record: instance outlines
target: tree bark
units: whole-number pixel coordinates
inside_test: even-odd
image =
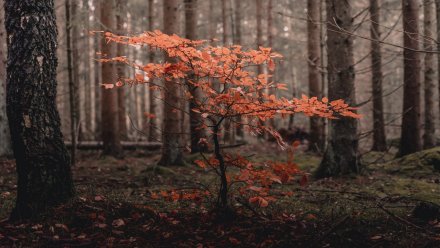
[[[72,144],[70,152],[71,157],[71,163],[74,167],[76,160],[77,128],[78,118],[77,113],[77,107],[78,107],[76,99],[77,97],[77,88],[74,81],[73,61],[72,46],[72,21],[71,12],[72,14],[71,5],[71,0],[65,0],[66,23],[66,48],[68,78],[69,92],[70,117],[70,128],[71,140]]]
[[[440,41],[440,0],[435,0],[436,8],[436,13],[437,25],[436,29],[437,33],[437,41]],[[440,72],[440,54],[437,54],[437,58],[438,72]],[[440,76],[438,76],[438,86],[437,84],[438,90],[438,94],[440,98]],[[437,50],[440,50],[440,43],[437,43]],[[440,109],[440,101],[438,101],[439,105],[438,104],[438,109]],[[439,116],[440,118],[440,113]]]
[[[148,141],[156,141],[158,140],[157,127],[158,129],[157,122],[157,117],[152,117],[154,118],[149,118],[149,122]],[[156,100],[156,95],[155,90],[151,87],[149,87],[149,113],[153,115],[153,116],[157,116],[156,112],[157,114],[156,107],[157,109]],[[153,32],[154,28],[154,15],[155,9],[154,0],[148,0],[149,7],[148,12],[148,30]],[[155,53],[152,48],[149,52],[149,62],[154,64],[155,60]]]
[[[126,98],[125,96],[126,92],[126,87],[118,87],[117,92],[118,90],[118,102],[119,114],[118,112],[119,125],[120,139],[127,140],[128,136],[127,129],[126,106],[125,102]],[[119,35],[124,35],[124,23],[126,16],[126,2],[122,0],[116,0],[115,8],[116,18],[116,29]],[[117,78],[126,78],[126,68],[124,64],[120,63],[116,65],[117,74]],[[125,45],[121,44],[117,44],[117,56],[125,56]]]
[[[382,69],[382,65],[381,58],[382,60],[380,38],[381,40],[380,25],[380,12],[378,0],[370,0],[370,16],[371,22],[370,33],[372,41],[371,42],[372,76],[372,87],[373,109],[373,144],[372,151],[387,151],[385,130],[385,126],[383,108],[382,83],[383,77]]]
[[[222,22],[223,32],[222,37],[223,45],[226,46],[231,46],[232,44],[232,22],[231,18],[232,13],[231,4],[230,0],[222,0]],[[229,143],[233,142],[232,140],[233,134],[232,136],[233,129],[231,128],[231,124],[230,120],[226,120],[224,123],[224,142]],[[224,88],[226,91],[227,86],[228,85],[224,84]]]
[[[307,3],[308,16],[307,21],[307,31],[308,37],[307,41],[308,47],[308,71],[309,91],[309,95],[319,97],[322,95],[322,88],[321,75],[319,69],[321,65],[320,28],[319,24],[320,18],[320,5],[319,1],[312,0],[308,0]],[[318,117],[310,117],[310,136],[309,151],[322,152],[324,148],[324,141],[322,140],[323,134],[323,119]]]
[[[234,44],[238,45],[242,43],[242,14],[243,16],[242,7],[242,1],[235,1],[235,27]],[[243,122],[243,118],[240,116],[238,116],[236,121],[238,124],[236,128],[236,135],[242,139],[244,138],[244,130],[243,125],[239,124]]]
[[[85,71],[84,72],[84,90],[85,94],[84,101],[84,126],[83,130],[85,134],[85,139],[91,139],[92,129],[92,92],[93,94],[91,83],[91,74],[92,68],[91,70],[90,43],[90,38],[89,34],[90,26],[89,20],[90,16],[89,0],[83,0],[83,11],[84,15],[83,17],[84,29],[83,35],[85,50],[83,54],[83,59]]]
[[[21,219],[35,216],[52,206],[65,202],[73,196],[74,192],[69,157],[63,141],[63,136],[60,129],[60,121],[59,114],[56,108],[56,75],[57,59],[56,55],[57,41],[57,31],[54,10],[54,1],[26,1],[6,0],[5,5],[8,54],[7,79],[7,112],[18,176],[18,189],[16,205],[11,215],[11,219]]]
[[[342,99],[351,106],[356,105],[355,96],[355,86],[354,81],[355,77],[353,53],[353,37],[349,34],[342,34],[337,31],[339,27],[351,33],[353,27],[352,8],[349,1],[326,0],[327,12],[327,24],[328,36],[327,40],[328,56],[328,95],[331,100]],[[328,145],[322,161],[316,173],[316,177],[328,177],[360,172],[360,168],[358,157],[357,120],[352,118],[341,118],[339,119],[330,121],[330,131]]]
[[[435,88],[434,77],[435,77],[434,62],[434,53],[425,53],[424,67],[425,71],[424,78],[424,97],[425,109],[424,128],[423,143],[424,149],[428,149],[434,147],[436,144],[435,128],[434,97],[434,93],[433,89]],[[424,0],[423,4],[424,8],[424,50],[429,51],[433,51],[434,45],[433,38],[433,11],[434,7],[431,0]]]
[[[101,85],[102,81],[101,74],[102,76],[102,64],[98,60],[94,60],[94,93],[95,97],[94,101],[95,115],[94,117],[95,121],[95,126],[94,135],[96,140],[102,140],[102,125],[101,119],[102,113],[101,109],[102,93]],[[96,20],[101,20],[101,5],[100,0],[93,0],[95,11],[94,15]],[[97,52],[101,51],[100,38],[97,34],[94,39],[94,50]],[[100,24],[95,30],[99,30],[103,29]]]
[[[103,155],[110,155],[119,158],[122,156],[122,148],[120,142],[119,116],[118,99],[118,91],[114,89],[110,90],[102,88],[102,101],[101,105],[102,121],[102,139],[104,146]],[[114,0],[101,1],[101,21],[107,30],[107,31],[114,32],[115,25]],[[103,83],[115,83],[117,79],[116,69],[114,63],[102,63],[102,79]],[[115,57],[116,53],[116,45],[112,43],[108,43],[104,38],[101,42],[102,53],[109,57]]]
[[[404,40],[404,47],[408,48],[403,50],[404,68],[404,86],[403,107],[403,111],[400,146],[398,155],[402,156],[419,151],[422,149],[420,134],[420,80],[420,64],[419,53],[412,50],[419,50],[418,19],[419,8],[417,0],[402,0]]]
[[[180,129],[180,123],[181,119],[179,115],[180,111],[178,109],[180,104],[179,94],[180,90],[176,82],[165,81],[164,85],[165,89],[164,96],[164,112],[162,140],[163,145],[162,152],[162,156],[158,164],[165,166],[176,165],[182,165],[183,163],[180,141],[181,130]],[[169,34],[176,34],[179,30],[179,21],[178,9],[180,0],[168,0],[164,1],[163,12],[164,33]],[[173,59],[165,55],[167,61],[171,63],[175,62]]]
[[[10,139],[10,134],[8,124],[8,120],[6,117],[6,52],[7,54],[6,47],[6,32],[4,29],[4,11],[3,7],[4,1],[0,0],[0,141],[1,139],[0,146],[0,157],[4,156],[8,156],[12,155],[12,149]]]
[[[203,130],[200,127],[203,122],[203,120],[200,114],[191,110],[197,107],[198,103],[201,99],[201,92],[198,87],[192,86],[190,82],[186,82],[192,97],[189,101],[189,113],[190,129],[191,149],[191,153],[198,153],[201,151],[198,143],[200,139],[205,137]],[[192,40],[197,40],[197,33],[196,29],[197,25],[197,0],[185,0],[185,30],[186,38]]]

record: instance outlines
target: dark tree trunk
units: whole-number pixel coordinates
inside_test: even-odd
[[[56,108],[56,76],[57,60],[56,56],[57,40],[57,34],[54,10],[54,1],[50,0],[42,1],[27,1],[5,0],[6,26],[8,38],[7,95],[7,111],[18,175],[18,192],[15,207],[11,215],[11,219],[20,219],[35,216],[49,207],[64,202],[73,196],[74,192],[68,152],[65,148],[61,131],[59,114]]]
[[[409,49],[404,49],[404,85],[403,108],[403,113],[401,135],[400,146],[398,155],[402,156],[422,150],[422,148],[420,133],[421,126],[420,113],[420,63],[419,54],[413,50],[419,50],[418,19],[419,8],[417,0],[402,0],[404,40],[404,47]]]
[[[127,140],[128,136],[127,125],[125,97],[126,87],[120,87],[117,89],[118,93],[118,107],[119,111],[118,115],[119,121],[119,125],[120,139]],[[124,21],[126,18],[126,2],[121,0],[116,0],[115,10],[116,14],[116,29],[119,35],[124,35]],[[121,63],[116,65],[117,67],[117,78],[126,78],[126,68],[124,64]],[[117,44],[117,56],[124,56],[125,50],[125,46],[122,44]]]
[[[158,129],[157,122],[157,118],[149,118],[148,121],[149,121],[148,134],[148,141],[156,141],[158,140],[157,127]],[[154,28],[154,10],[155,12],[154,0],[148,0],[148,30],[153,32]],[[156,99],[155,90],[151,87],[149,87],[149,113],[156,116]],[[149,52],[149,63],[154,63],[155,59],[155,53],[153,49],[152,48]]]
[[[102,88],[102,102],[101,106],[102,120],[102,139],[104,146],[103,155],[108,155],[120,158],[122,155],[122,147],[120,143],[119,120],[118,95],[118,91],[115,89],[110,90]],[[107,0],[102,2],[101,3],[101,23],[107,28],[114,29],[115,27],[114,0]],[[115,83],[117,79],[115,64],[111,63],[102,63],[102,79],[103,83]],[[107,55],[109,57],[115,57],[116,53],[116,45],[111,43],[107,44],[107,40],[102,39],[101,45],[102,53]],[[113,29],[108,31],[114,31]]]
[[[307,25],[308,41],[307,39],[308,47],[308,69],[309,91],[309,95],[319,97],[322,95],[321,82],[321,75],[318,67],[321,66],[320,28],[319,24],[320,18],[320,2],[313,0],[308,0],[307,2],[308,18]],[[323,151],[325,142],[322,140],[323,136],[323,118],[313,117],[310,120],[310,138],[309,151],[319,152]]]
[[[353,37],[349,34],[342,34],[336,30],[339,28],[352,32],[353,20],[351,14],[352,8],[349,1],[327,0],[326,4],[327,8],[327,24],[328,36],[327,40],[328,56],[328,95],[331,100],[342,99],[348,104],[352,106],[356,104],[355,99],[355,87],[354,80],[355,78],[353,52]],[[328,177],[360,172],[358,156],[357,120],[350,118],[342,118],[330,121],[330,130],[327,148],[322,161],[316,173],[316,177]]]
[[[372,86],[373,108],[373,145],[372,150],[377,151],[386,151],[387,149],[385,131],[385,127],[383,109],[382,86],[383,72],[382,74],[381,49],[380,41],[381,37],[379,25],[380,25],[380,12],[378,0],[370,0],[370,12],[371,26],[370,31],[372,40],[371,43],[372,69]]]
[[[200,139],[205,137],[203,130],[200,128],[203,120],[200,114],[191,110],[197,107],[199,102],[201,98],[201,93],[199,88],[191,85],[191,83],[187,82],[192,97],[189,101],[189,115],[190,127],[191,149],[191,153],[196,153],[200,152],[199,145],[198,143]],[[185,28],[186,38],[192,40],[197,40],[197,33],[196,29],[197,25],[197,0],[185,0]]]
[[[102,65],[98,60],[94,60],[94,91],[95,115],[94,117],[95,121],[95,125],[94,136],[96,140],[102,140],[101,117],[102,113],[101,108],[101,103],[102,93],[100,84],[103,82],[101,77],[102,71]],[[95,8],[94,13],[96,20],[101,20],[101,5],[100,0],[92,0]],[[101,51],[101,47],[100,42],[101,44],[100,36],[96,35],[94,38],[94,49],[96,52]],[[100,30],[103,28],[99,25],[95,30]]]
[[[0,141],[1,139],[0,146],[0,157],[5,156],[10,156],[12,153],[10,138],[10,134],[8,125],[8,121],[6,117],[6,47],[6,32],[4,29],[4,12],[3,5],[4,1],[0,0]]]
[[[440,0],[435,0],[436,8],[436,13],[437,25],[436,29],[437,33],[437,41],[440,41]],[[438,70],[439,73],[440,71],[440,54],[437,54]],[[438,76],[438,83],[437,88],[438,86],[438,92],[440,98],[440,76]],[[437,43],[437,47],[436,45],[437,50],[440,50],[440,43]],[[438,109],[440,109],[440,101],[438,101]],[[440,118],[440,113],[439,116]]]
[[[242,9],[242,1],[235,1],[235,25],[234,44],[238,45],[242,43],[242,14],[243,16]],[[236,121],[238,124],[236,128],[236,135],[242,139],[244,138],[244,130],[243,125],[239,125],[241,124],[243,120],[241,116],[238,116]]]
[[[424,80],[424,95],[425,111],[424,126],[423,145],[424,149],[433,148],[436,144],[435,128],[434,97],[434,91],[435,85],[434,80],[435,76],[434,63],[434,53],[426,53],[425,56],[424,67],[425,71]],[[434,45],[433,38],[434,40],[433,31],[433,15],[434,7],[431,0],[424,0],[424,50],[429,51],[433,51]]]
[[[180,142],[180,134],[181,136],[180,123],[181,119],[179,115],[180,111],[178,111],[180,104],[179,94],[180,90],[178,84],[175,82],[169,81],[165,81],[164,106],[164,113],[162,143],[163,143],[162,154],[159,164],[164,166],[175,165],[183,165],[183,160]],[[164,2],[163,13],[164,33],[169,34],[175,34],[179,32],[178,17],[178,8],[180,0],[168,0]],[[166,60],[170,62],[175,62],[172,58],[166,57]]]

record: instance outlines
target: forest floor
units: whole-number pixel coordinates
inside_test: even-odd
[[[0,219],[6,219],[0,223],[0,247],[440,247],[440,215],[438,207],[440,203],[440,173],[433,168],[439,167],[440,149],[436,148],[429,153],[422,153],[400,160],[392,160],[392,154],[368,153],[361,159],[367,166],[364,175],[337,179],[311,180],[305,185],[294,184],[281,186],[294,194],[281,197],[264,208],[252,209],[237,205],[236,217],[229,219],[222,219],[212,212],[208,206],[185,202],[171,202],[150,197],[152,191],[176,188],[190,188],[214,179],[206,175],[206,171],[191,163],[195,156],[189,158],[186,166],[166,168],[154,166],[159,157],[156,152],[132,152],[122,160],[100,157],[98,153],[82,153],[80,160],[73,170],[77,197],[67,204],[54,209],[39,219],[12,224],[6,220],[15,200],[15,165],[13,160],[0,160]],[[252,160],[285,160],[287,154],[270,143],[263,146],[254,145],[237,148],[242,154],[253,155]],[[311,172],[318,166],[320,158],[299,150],[295,156],[295,161],[304,171]],[[416,206],[423,206],[416,217],[413,213]]]

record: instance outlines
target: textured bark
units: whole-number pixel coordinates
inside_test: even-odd
[[[320,5],[318,1],[312,0],[307,0],[307,7],[308,13],[307,22],[307,31],[308,37],[307,42],[308,46],[308,71],[309,95],[319,97],[322,95],[322,88],[321,75],[319,69],[321,65],[320,28],[319,24],[320,18]],[[322,140],[323,136],[323,119],[318,117],[312,117],[310,120],[310,137],[309,150],[318,152],[323,151],[325,142]]]
[[[268,0],[267,15],[267,47],[272,48],[274,48],[273,40],[274,38],[273,16],[273,0]],[[269,120],[270,126],[274,128],[276,131],[277,127],[277,119],[273,118]],[[271,95],[276,95],[276,88],[270,88],[268,93]],[[276,75],[274,72],[272,80],[275,81],[276,79]]]
[[[84,94],[85,92],[84,101],[84,125],[83,129],[86,139],[90,139],[92,132],[92,95],[93,93],[91,83],[91,70],[92,72],[91,66],[90,53],[91,49],[90,42],[90,37],[88,32],[90,29],[90,25],[89,21],[90,15],[89,0],[83,0],[83,9],[84,15],[82,19],[84,27],[83,39],[85,52],[83,54],[83,61],[85,70],[83,75],[84,79]]]
[[[235,11],[234,9],[235,15],[235,28],[234,33],[235,31],[234,38],[234,44],[242,44],[242,1],[235,1]],[[236,135],[242,139],[244,138],[244,130],[243,125],[237,125],[236,130]],[[242,123],[243,121],[241,116],[238,116],[236,122],[238,123]]]
[[[256,0],[256,24],[257,26],[256,49],[259,49],[259,47],[264,46],[263,35],[263,29],[262,25],[263,15],[263,0]],[[264,72],[264,67],[262,64],[257,66],[257,75],[263,74]],[[263,101],[263,96],[262,98],[263,90],[261,90],[257,93],[259,94],[260,101]],[[262,135],[259,135],[259,139],[264,138],[264,134],[260,134]],[[260,121],[260,125],[264,125],[264,121]]]
[[[149,123],[148,140],[151,141],[156,141],[158,140],[157,127],[158,129],[157,122],[157,118],[149,118]],[[155,9],[154,0],[148,0],[149,5],[148,6],[148,30],[151,30],[150,31],[154,30],[154,13]],[[150,87],[149,90],[149,113],[157,116],[156,111],[157,106],[156,105],[156,94],[154,89]],[[154,63],[155,59],[155,53],[152,49],[149,52],[149,61],[150,63]]]
[[[440,0],[435,0],[436,8],[436,13],[437,25],[436,29],[437,33],[437,41],[440,41]],[[438,72],[440,72],[440,55],[438,54],[437,53],[437,58]],[[437,84],[438,90],[438,94],[440,98],[440,76],[438,76],[438,86]],[[440,50],[440,43],[437,43],[437,50]],[[440,99],[438,102],[438,108],[440,111]],[[439,116],[440,118],[440,113]]]
[[[404,47],[408,49],[404,49],[403,53],[404,67],[404,85],[403,108],[403,115],[402,122],[400,146],[398,155],[402,156],[422,150],[422,148],[420,133],[421,126],[420,113],[420,69],[421,71],[419,53],[409,49],[412,49],[419,50],[418,19],[419,8],[417,0],[403,0],[402,2],[404,39]]]
[[[68,78],[69,92],[70,117],[70,128],[71,140],[72,144],[70,152],[71,152],[71,164],[75,166],[76,156],[77,133],[76,130],[78,117],[77,114],[77,109],[78,105],[76,105],[77,101],[76,102],[77,92],[77,88],[74,81],[73,62],[72,48],[71,29],[71,0],[65,0],[65,5],[66,27],[65,32],[66,30],[66,50]]]
[[[228,46],[232,45],[232,21],[231,19],[232,15],[231,2],[230,0],[222,0],[222,21],[223,31],[222,38],[223,44],[224,46]],[[231,123],[228,119],[224,123],[224,141],[230,144],[233,140],[232,139],[233,135],[232,134],[233,130],[231,127]],[[224,86],[226,90],[227,85],[225,83]]]
[[[182,153],[180,147],[180,137],[181,133],[180,126],[180,118],[178,109],[180,101],[179,96],[180,89],[175,82],[165,81],[164,86],[165,86],[164,99],[164,112],[162,142],[163,142],[162,155],[159,164],[164,166],[175,165],[183,165]],[[176,34],[179,30],[178,14],[179,0],[168,0],[164,2],[163,13],[164,33],[169,34]],[[173,58],[166,57],[166,61],[173,62]]]
[[[434,98],[434,93],[433,89],[435,88],[434,77],[435,79],[434,60],[434,53],[425,53],[424,67],[425,71],[424,78],[424,97],[425,111],[424,126],[423,145],[425,149],[431,148],[436,145],[435,127]],[[432,51],[434,47],[433,24],[433,11],[434,7],[431,0],[424,0],[424,50],[428,51]]]
[[[127,140],[128,136],[127,129],[126,106],[125,101],[126,100],[125,96],[126,88],[124,87],[120,87],[117,89],[118,93],[118,105],[119,113],[118,111],[119,125],[120,139]],[[116,18],[116,30],[120,35],[124,35],[124,21],[126,17],[126,1],[120,0],[116,0],[115,8]],[[120,63],[116,65],[117,75],[118,78],[126,78],[126,68],[124,64]],[[117,56],[125,56],[125,45],[121,44],[117,44]]]
[[[200,114],[191,110],[198,106],[198,102],[200,102],[201,96],[201,92],[199,88],[193,86],[188,82],[185,84],[188,85],[191,94],[193,98],[189,99],[189,117],[190,125],[191,153],[196,153],[200,152],[198,143],[200,139],[205,137],[203,130],[200,127],[203,122],[202,118]],[[187,39],[193,40],[197,40],[197,33],[196,29],[197,25],[197,0],[185,0],[185,35]]]
[[[82,101],[80,91],[81,87],[80,68],[80,64],[81,60],[79,52],[80,31],[79,26],[80,23],[79,18],[79,4],[77,0],[71,0],[71,19],[70,24],[68,28],[70,31],[71,39],[72,61],[73,83],[73,90],[74,98],[73,96],[74,103],[71,107],[70,111],[74,112],[75,119],[70,121],[74,123],[74,127],[77,131],[75,137],[77,139],[81,140],[82,138],[83,129],[81,121],[82,119],[82,115],[80,106]]]
[[[118,90],[107,90],[102,87],[102,106],[101,104],[102,121],[101,125],[102,129],[102,139],[104,146],[103,155],[110,155],[118,158],[122,156],[122,148],[120,142],[118,98]],[[101,22],[107,29],[114,29],[115,27],[114,0],[101,1]],[[117,81],[116,66],[112,63],[102,63],[102,83],[114,83]],[[113,43],[107,43],[103,38],[101,43],[102,53],[107,55],[109,57],[115,57],[116,53],[116,45]],[[108,30],[113,31],[115,30]]]
[[[342,34],[331,30],[337,29],[334,24],[345,30],[352,31],[353,19],[351,14],[352,8],[349,1],[327,0],[327,24],[328,36],[327,40],[328,56],[328,95],[331,100],[342,99],[348,104],[352,106],[356,104],[355,99],[355,87],[354,80],[355,78],[353,52],[353,37],[349,34]],[[328,177],[360,172],[358,156],[357,120],[350,118],[342,118],[330,121],[330,130],[327,148],[322,161],[316,173],[316,177]]]
[[[18,175],[18,190],[16,204],[11,216],[12,220],[36,216],[49,207],[64,202],[73,196],[73,186],[69,158],[60,129],[60,121],[59,114],[56,108],[56,77],[57,59],[56,55],[57,41],[57,34],[54,10],[54,2],[50,0],[44,1],[27,1],[5,0],[6,28],[8,37],[7,96],[7,111]]]
[[[387,151],[383,107],[382,84],[383,77],[382,68],[382,63],[381,46],[380,41],[381,37],[380,30],[380,17],[379,0],[370,0],[370,16],[371,22],[370,33],[372,41],[371,42],[372,76],[372,88],[373,110],[373,145],[372,150],[377,151]]]
[[[101,85],[102,81],[101,77],[102,73],[102,65],[99,61],[95,60],[94,63],[94,93],[95,97],[94,99],[95,117],[94,115],[95,122],[95,126],[94,135],[96,140],[101,140],[102,137],[101,120],[102,113],[101,108],[101,101],[102,95],[100,83]],[[93,0],[94,8],[95,6],[95,11],[94,15],[96,20],[101,20],[101,5],[100,0]],[[100,46],[101,41],[100,38],[97,34],[94,39],[94,51],[101,51],[101,44]],[[103,28],[99,26],[96,30],[100,30]]]
[[[6,32],[4,29],[4,17],[3,0],[0,0],[0,142],[0,157],[4,156],[8,156],[12,155],[12,149],[10,139],[10,135],[6,113],[6,52]]]

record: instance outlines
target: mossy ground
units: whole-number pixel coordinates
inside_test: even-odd
[[[267,208],[251,210],[237,206],[237,215],[235,221],[218,222],[208,205],[201,207],[192,203],[177,203],[149,197],[151,191],[178,188],[191,188],[213,182],[215,177],[190,162],[200,155],[187,156],[187,166],[166,168],[155,166],[159,154],[128,153],[125,159],[101,158],[97,153],[83,153],[79,162],[74,169],[77,197],[69,203],[46,214],[40,219],[22,223],[0,222],[0,247],[19,246],[75,246],[90,247],[103,246],[126,247],[196,247],[229,247],[233,246],[288,247],[295,245],[299,247],[440,247],[440,223],[434,218],[427,222],[410,216],[413,209],[419,202],[429,202],[440,205],[440,174],[435,167],[436,155],[440,153],[438,148],[401,159],[393,160],[393,154],[371,153],[362,156],[363,163],[367,165],[364,175],[316,181],[312,179],[304,187],[296,183],[280,186],[281,190],[294,192],[292,196],[280,196],[278,201],[271,203]],[[15,197],[15,161],[5,160],[0,163],[0,218],[5,219],[13,206]],[[271,144],[236,147],[244,155],[255,161],[287,160],[287,153]],[[295,161],[303,171],[311,172],[319,165],[320,157],[300,150],[295,153]]]

